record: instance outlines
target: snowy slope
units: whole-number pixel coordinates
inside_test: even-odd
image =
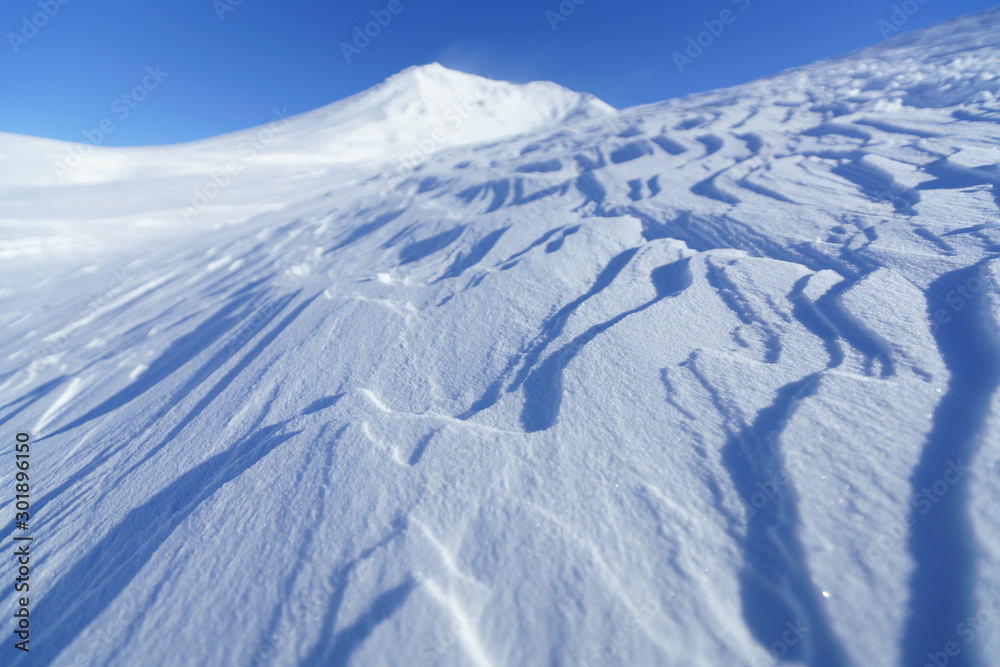
[[[614,113],[596,100],[544,84],[505,85],[415,164],[404,147],[427,139],[436,120],[481,82],[437,67],[409,70],[371,91],[277,127],[267,148],[194,214],[191,195],[240,139],[222,137],[184,146],[103,152],[109,163],[75,182],[54,183],[38,170],[52,142],[4,135],[0,255],[0,422],[6,426],[3,459],[11,461],[15,431],[33,436],[32,665],[922,665],[943,655],[949,665],[1000,665],[1000,292],[1000,10],[991,10],[855,53],[734,88]],[[4,540],[15,534],[11,467],[3,468]]]

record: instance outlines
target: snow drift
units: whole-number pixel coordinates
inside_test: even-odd
[[[733,88],[621,111],[551,84],[495,84],[436,66],[410,69],[360,96],[269,126],[181,146],[96,150],[60,182],[50,167],[68,145],[3,134],[0,424],[33,437],[32,661],[39,664],[166,665],[920,665],[944,655],[952,666],[1000,662],[1000,397],[1000,10],[991,10],[834,59]],[[12,468],[3,469],[4,539],[14,536]],[[259,143],[257,153],[240,155],[243,140]]]

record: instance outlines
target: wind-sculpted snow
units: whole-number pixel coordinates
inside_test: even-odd
[[[185,208],[233,137],[170,148],[102,152],[84,177],[61,184],[12,176],[1,188],[0,425],[33,435],[32,530],[40,557],[32,571],[32,661],[38,664],[165,665],[844,665],[1000,665],[1000,477],[1000,74],[1000,11],[994,10],[732,89],[620,111],[552,85],[500,86],[435,66],[406,72],[371,92],[276,127],[272,147],[194,216]],[[491,91],[446,141],[421,150],[444,113],[480,86]],[[58,145],[4,135],[28,175]],[[4,493],[3,537],[16,534],[11,493]],[[390,122],[393,141],[372,143]]]

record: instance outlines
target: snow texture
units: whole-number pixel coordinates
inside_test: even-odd
[[[920,666],[943,654],[951,665],[1000,665],[1000,125],[1000,8],[742,86],[621,111],[550,83],[506,84],[429,65],[407,70],[367,92],[319,110],[239,133],[178,146],[112,149],[0,134],[0,420],[7,432],[0,459],[13,461],[13,432],[31,432],[33,483],[32,653],[3,658],[6,665],[718,665]],[[12,466],[3,466],[0,511],[5,542],[14,534]],[[3,585],[0,608],[11,609],[15,592]]]

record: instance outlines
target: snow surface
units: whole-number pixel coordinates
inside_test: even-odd
[[[13,461],[13,432],[33,434],[32,654],[4,651],[4,664],[107,665],[853,665],[1000,665],[1000,106],[1000,8],[746,85],[618,112],[597,100],[550,84],[493,83],[434,65],[407,70],[370,91],[320,110],[240,133],[178,146],[94,150],[61,177],[52,166],[80,146],[0,134],[0,359],[1,458]],[[4,540],[14,534],[12,465],[2,467]],[[13,589],[2,585],[2,609],[12,608]]]

